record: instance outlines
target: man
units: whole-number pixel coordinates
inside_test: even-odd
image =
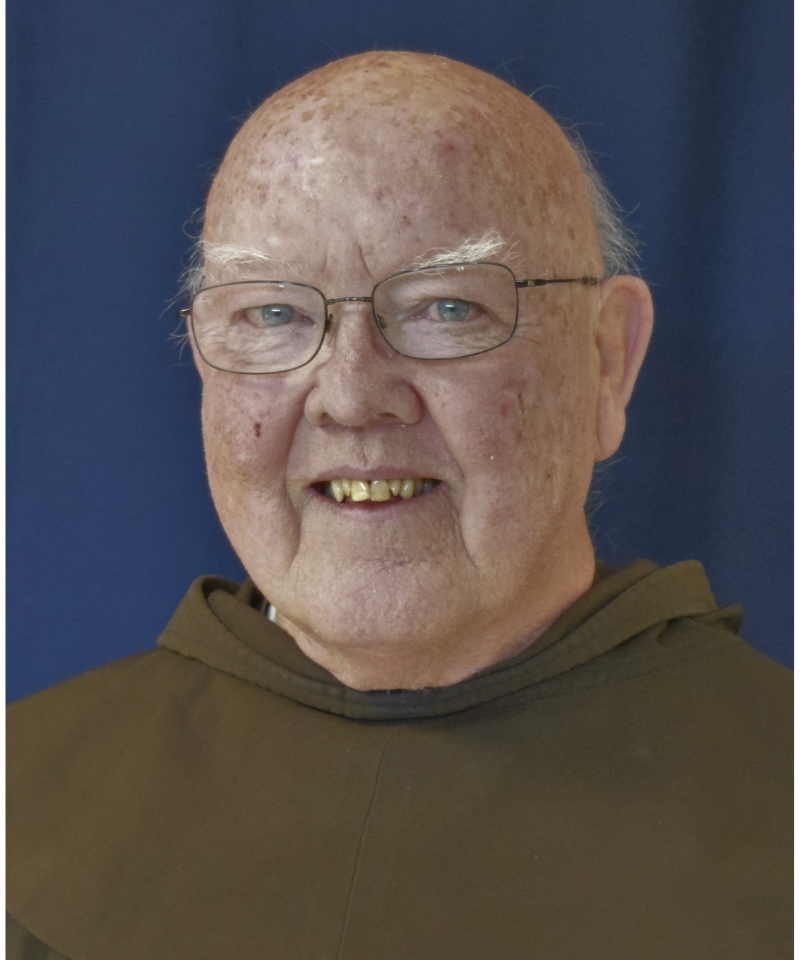
[[[594,465],[619,448],[628,401],[651,333],[652,307],[646,284],[618,269],[624,241],[600,187],[557,125],[529,100],[497,79],[443,57],[374,53],[335,62],[276,93],[248,120],[231,145],[209,194],[196,294],[186,312],[203,389],[203,425],[210,485],[222,523],[252,579],[240,587],[209,577],[196,582],[154,650],[110,665],[26,700],[12,710],[10,956],[105,960],[484,958],[765,958],[788,956],[787,675],[736,639],[737,610],[718,610],[697,563],[660,570],[643,560],[618,573],[596,566],[583,509]]]

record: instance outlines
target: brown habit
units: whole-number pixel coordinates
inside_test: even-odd
[[[642,561],[601,580],[524,653],[451,688],[361,693],[348,689],[302,655],[287,635],[263,617],[255,590],[210,577],[196,581],[154,650],[130,657],[56,686],[12,707],[9,722],[9,960],[399,960],[775,960],[791,957],[789,674],[735,637],[736,610],[717,610],[700,566],[692,561],[663,569]]]

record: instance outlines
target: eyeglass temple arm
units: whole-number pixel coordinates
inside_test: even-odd
[[[601,283],[603,278],[591,277],[584,277],[580,278],[554,279],[515,279],[515,287],[537,287],[549,284],[566,283],[579,283],[589,285],[595,285]]]

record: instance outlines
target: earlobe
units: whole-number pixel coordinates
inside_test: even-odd
[[[602,283],[599,317],[596,332],[596,344],[599,360],[599,376],[597,409],[595,462],[600,462],[615,453],[622,440],[626,423],[625,408],[631,396],[650,338],[653,322],[653,306],[649,288],[640,278],[625,275],[612,277]]]

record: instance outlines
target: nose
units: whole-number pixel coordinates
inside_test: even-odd
[[[336,424],[350,428],[362,428],[379,423],[393,421],[411,425],[419,421],[423,412],[423,404],[411,380],[414,362],[397,354],[380,335],[373,320],[371,304],[364,302],[339,302],[331,311],[335,313],[320,355],[314,365],[314,383],[306,398],[305,417],[314,426]]]

